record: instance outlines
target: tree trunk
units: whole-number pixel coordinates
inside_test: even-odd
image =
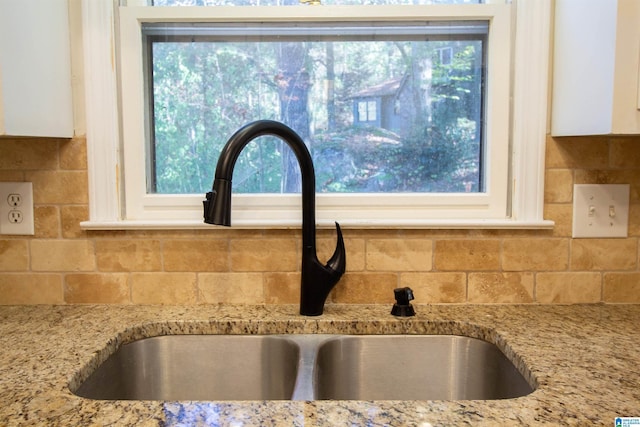
[[[335,95],[335,59],[333,42],[326,42],[326,65],[327,73],[326,77],[327,81],[327,131],[333,131],[336,127],[336,118]]]
[[[303,140],[308,141],[309,135],[309,116],[307,107],[310,82],[309,74],[305,69],[306,48],[302,42],[284,42],[279,44],[278,59],[279,71],[275,78],[278,89],[280,108],[280,120],[295,131]],[[301,178],[296,158],[292,151],[283,145],[283,168],[282,191],[286,193],[293,192],[299,192],[301,187]]]
[[[414,126],[419,124],[423,125],[431,123],[430,99],[432,72],[433,66],[429,55],[425,54],[427,48],[424,43],[412,43],[411,68],[411,76],[413,88],[414,104],[415,115],[412,121]]]

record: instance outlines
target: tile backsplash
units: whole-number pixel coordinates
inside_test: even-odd
[[[399,286],[412,286],[418,303],[588,303],[609,302],[640,303],[640,277],[638,242],[640,235],[640,136],[626,137],[598,137],[548,138],[546,152],[545,218],[556,222],[553,230],[422,230],[402,229],[372,230],[344,229],[348,260],[347,272],[329,297],[328,302],[351,303],[393,303],[393,289]],[[300,230],[251,230],[227,229],[164,231],[84,231],[78,223],[88,218],[86,139],[41,139],[0,139],[0,181],[33,181],[36,236],[0,236],[0,304],[63,304],[104,303],[135,304],[298,303],[299,296]],[[631,185],[629,237],[624,239],[571,239],[573,183],[627,183]],[[334,248],[334,230],[318,230],[319,258],[326,259]]]

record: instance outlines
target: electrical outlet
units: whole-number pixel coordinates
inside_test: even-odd
[[[0,182],[0,234],[7,235],[34,235],[34,219],[33,196],[32,183],[28,182]]]
[[[627,237],[628,233],[630,185],[626,184],[574,184],[573,229],[572,237],[577,238],[595,238],[618,237]]]
[[[19,207],[22,203],[22,198],[21,194],[17,193],[12,193],[8,195],[7,200],[8,204],[13,207],[15,208]]]
[[[8,217],[11,224],[19,224],[23,222],[24,218],[21,211],[19,210],[10,210],[9,213]]]

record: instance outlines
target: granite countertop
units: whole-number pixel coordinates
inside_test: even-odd
[[[410,319],[394,319],[386,306],[328,305],[323,316],[310,318],[297,315],[297,306],[189,306],[0,306],[0,425],[95,426],[221,425],[238,426],[400,425],[404,426],[499,425],[613,425],[615,416],[640,416],[640,305],[582,305],[562,306],[540,305],[435,305],[416,305],[417,316]],[[123,343],[147,336],[183,333],[192,334],[212,333],[249,334],[289,333],[418,333],[461,334],[494,342],[518,365],[524,365],[537,389],[529,395],[514,399],[483,401],[239,401],[214,402],[98,401],[78,397],[69,391],[99,362]]]

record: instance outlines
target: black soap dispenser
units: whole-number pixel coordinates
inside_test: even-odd
[[[392,315],[400,317],[409,317],[415,315],[415,311],[413,307],[409,302],[414,299],[413,291],[408,287],[394,289],[394,294],[396,302],[393,306],[391,313]]]

